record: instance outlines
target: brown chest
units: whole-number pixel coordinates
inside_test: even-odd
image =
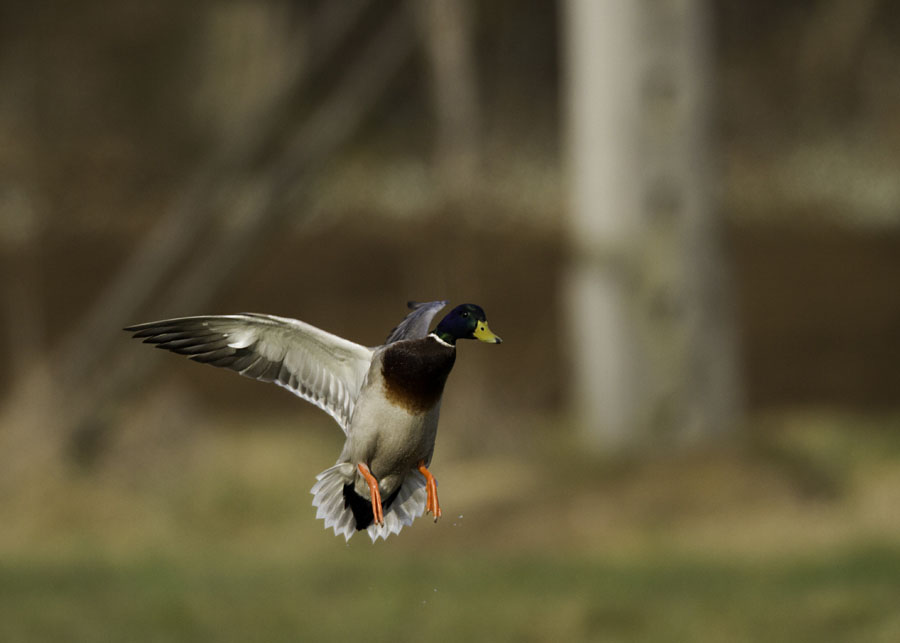
[[[382,372],[385,395],[390,402],[416,414],[425,413],[432,409],[441,397],[446,380],[454,364],[456,352],[454,348],[445,346],[430,338],[397,342],[388,347],[383,356]]]

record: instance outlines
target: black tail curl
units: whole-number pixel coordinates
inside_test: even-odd
[[[355,527],[357,531],[362,531],[367,529],[374,521],[374,514],[370,498],[364,498],[355,492],[353,483],[343,485],[344,506],[352,512],[355,522]],[[391,494],[387,499],[382,502],[382,507],[385,512],[388,509],[400,492],[401,485],[398,489]]]

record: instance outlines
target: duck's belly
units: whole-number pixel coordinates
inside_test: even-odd
[[[396,405],[379,396],[364,397],[359,400],[350,425],[349,436],[343,459],[356,464],[361,462],[366,464],[379,481],[393,475],[404,476],[422,460],[429,462],[433,451],[438,421],[440,402],[426,413],[412,413],[407,408]]]

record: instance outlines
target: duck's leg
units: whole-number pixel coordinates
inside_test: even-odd
[[[426,513],[433,513],[435,523],[441,515],[441,511],[438,500],[436,480],[425,465],[424,460],[420,460],[418,469],[426,479],[427,486],[426,487],[427,492],[426,509]]]
[[[366,481],[370,490],[374,524],[381,526],[384,524],[383,509],[378,482],[369,469],[367,465],[363,463],[358,463],[358,469]]]

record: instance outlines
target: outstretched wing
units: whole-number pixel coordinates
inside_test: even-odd
[[[124,328],[146,343],[187,356],[196,361],[227,368],[249,377],[278,384],[329,413],[346,433],[355,403],[371,363],[372,350],[297,320],[268,315],[248,313],[235,315],[186,317],[139,324]]]
[[[392,330],[385,343],[390,344],[397,341],[408,339],[418,339],[426,337],[431,323],[435,315],[447,305],[448,301],[437,301],[421,303],[410,301],[407,307],[413,309],[399,325]]]

